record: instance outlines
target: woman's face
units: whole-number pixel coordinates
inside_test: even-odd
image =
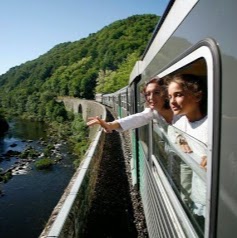
[[[191,93],[188,92],[183,90],[181,86],[177,83],[175,82],[171,82],[168,87],[168,93],[170,102],[170,106],[175,116],[176,115],[185,115],[188,117],[192,117],[197,111],[198,110],[199,112],[199,104],[197,99],[196,96]]]
[[[158,84],[154,82],[155,83],[149,83],[146,88],[145,90],[145,94],[146,100],[148,104],[148,106],[152,109],[154,109],[158,111],[162,109],[164,104],[164,101],[162,97],[161,96],[161,89]]]

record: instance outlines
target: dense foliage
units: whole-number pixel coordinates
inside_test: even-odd
[[[88,146],[88,129],[83,121],[81,115],[75,115],[66,111],[63,103],[56,100],[58,96],[70,96],[89,99],[93,99],[96,92],[101,93],[113,92],[127,85],[130,73],[135,63],[143,53],[157,22],[159,17],[155,15],[136,15],[123,20],[117,21],[95,33],[91,34],[86,38],[73,42],[62,43],[57,45],[45,54],[36,59],[12,68],[5,74],[0,76],[0,136],[3,136],[9,127],[5,118],[9,115],[30,119],[47,121],[50,126],[50,133],[59,138],[72,142],[73,148],[73,152],[78,155],[78,159],[73,162],[78,165]],[[50,168],[55,161],[51,154],[52,149],[50,144],[44,152],[44,157],[36,162],[35,166],[39,169]],[[36,156],[32,154],[35,151],[29,150],[21,153],[21,158]],[[6,181],[11,177],[11,173],[7,173],[0,176],[0,181]]]
[[[73,42],[68,42],[57,45],[45,54],[36,59],[10,69],[6,74],[0,76],[0,107],[4,108],[14,114],[33,118],[62,121],[67,119],[67,114],[61,105],[53,100],[58,96],[71,96],[89,99],[93,99],[95,92],[112,92],[128,84],[129,75],[133,67],[136,60],[141,56],[154,29],[159,17],[155,15],[136,15],[123,20],[117,21],[95,33],[91,34],[86,38]]]

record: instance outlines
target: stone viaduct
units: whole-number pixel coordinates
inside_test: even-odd
[[[91,202],[94,195],[94,190],[96,183],[97,175],[103,149],[104,141],[105,136],[103,130],[100,129],[100,126],[94,126],[90,128],[89,137],[90,145],[79,167],[76,171],[60,200],[54,209],[45,227],[40,236],[40,238],[68,238],[79,237],[79,234],[82,234],[84,229],[82,223],[86,219],[88,211],[90,208]],[[82,113],[84,121],[87,121],[87,117],[97,116],[101,116],[102,120],[106,118],[106,111],[104,106],[94,101],[80,99],[69,97],[61,97],[56,101],[63,101],[66,109],[75,113]]]
[[[57,101],[63,101],[66,109],[75,113],[81,113],[84,121],[87,121],[88,117],[99,116],[105,120],[106,114],[104,106],[99,103],[95,102],[96,101],[82,99],[70,97],[61,97],[57,99],[59,100]],[[96,126],[90,128],[90,133],[89,135],[91,139],[95,134],[98,129],[98,126]]]

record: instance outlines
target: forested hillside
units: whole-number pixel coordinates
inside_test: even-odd
[[[128,84],[129,75],[133,67],[135,62],[142,54],[158,21],[159,17],[155,15],[136,15],[123,20],[117,21],[105,27],[96,33],[91,34],[87,37],[74,42],[70,42],[62,43],[57,45],[45,54],[36,59],[10,69],[6,74],[0,76],[0,107],[17,115],[27,115],[33,118],[43,119],[46,117],[53,119],[58,118],[63,118],[65,113],[53,100],[56,96],[71,96],[89,99],[93,99],[95,92],[112,92]]]

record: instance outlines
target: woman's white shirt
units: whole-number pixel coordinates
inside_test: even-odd
[[[127,130],[132,129],[138,128],[147,124],[152,120],[154,119],[161,120],[166,120],[155,110],[150,109],[152,108],[145,108],[145,110],[139,113],[133,114],[126,117],[122,118],[116,120],[120,125],[121,128],[117,129],[117,131],[122,132]]]
[[[208,140],[208,126],[207,121],[208,123],[207,116],[198,121],[192,122],[188,121],[187,117],[185,116],[183,116],[172,125],[174,126],[181,130],[185,132],[189,135],[195,138],[205,144],[207,144]]]

